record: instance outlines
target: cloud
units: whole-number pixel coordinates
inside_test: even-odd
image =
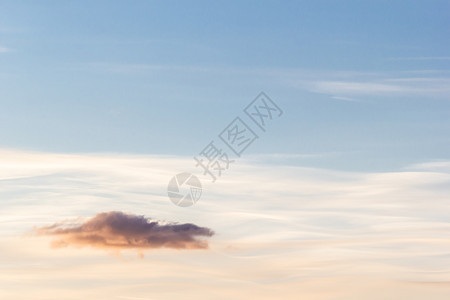
[[[403,94],[426,94],[444,92],[448,92],[449,78],[395,78],[377,82],[338,81],[319,81],[311,83],[310,87],[314,91],[321,93],[337,94],[341,93],[345,94],[354,95],[386,94],[388,93]]]
[[[391,58],[390,60],[425,60],[450,60],[450,57],[446,56],[439,56],[441,57],[435,56],[429,56],[427,57],[401,57]]]
[[[218,291],[234,299],[247,297],[297,299],[301,296],[317,299],[361,299],[369,284],[375,290],[367,299],[382,299],[387,291],[414,299],[422,299],[427,292],[434,299],[448,299],[449,257],[450,161],[430,161],[390,172],[347,172],[308,167],[287,163],[284,159],[296,159],[296,154],[275,154],[245,157],[216,183],[210,183],[207,176],[196,173],[204,185],[204,197],[191,209],[182,209],[172,204],[165,193],[168,180],[181,169],[195,172],[191,157],[118,154],[72,154],[27,152],[0,149],[0,197],[2,204],[0,215],[0,263],[3,268],[0,281],[7,283],[0,293],[2,299],[28,299],[37,294],[49,298],[56,294],[65,299],[70,288],[72,299],[88,298],[111,299],[119,296],[143,298],[150,294],[159,299],[173,298],[173,289],[186,288],[186,295],[193,295],[208,283],[204,299],[214,298]],[[48,226],[55,216],[61,216],[61,221],[75,215],[95,217],[96,212],[104,211],[104,206],[110,210],[134,212],[164,220],[177,220],[181,223],[205,224],[220,233],[209,245],[209,251],[182,251],[155,249],[145,260],[129,259],[129,252],[152,251],[141,248],[108,248],[103,245],[81,251],[76,247],[92,245],[71,243],[64,251],[48,251],[48,239],[63,240],[68,234],[51,234],[25,239],[21,235],[33,225]],[[127,263],[117,260],[105,260],[100,248],[112,252],[120,250]],[[65,221],[51,231],[80,227],[87,219]],[[340,296],[335,293],[318,296],[317,290],[327,290],[330,286],[342,289]],[[353,278],[357,278],[358,287],[364,286],[356,292],[344,284]],[[28,282],[30,292],[18,290],[16,282]],[[233,278],[224,289],[223,278]],[[374,282],[373,277],[385,281],[392,285]],[[254,290],[263,291],[255,296]]]
[[[198,239],[198,237],[210,237],[214,235],[214,232],[208,228],[190,224],[165,223],[138,215],[124,213],[119,211],[100,212],[96,216],[81,223],[81,218],[74,219],[34,229],[36,235],[41,235],[54,236],[56,239],[52,241],[52,246],[56,248],[70,246],[91,246],[97,248],[121,250],[122,249],[136,249],[140,251],[144,249],[164,248],[185,249],[204,249],[208,248],[208,242],[202,239]]]
[[[433,171],[440,172],[438,171],[445,172],[450,172],[450,161],[434,161],[430,162],[427,162],[423,163],[415,164],[407,168],[408,169],[416,169],[424,171]]]
[[[0,46],[0,53],[6,53],[11,51],[11,49],[4,47]]]
[[[369,78],[362,81],[357,79],[353,80],[318,80],[302,81],[301,86],[309,91],[322,94],[329,94],[333,99],[351,101],[358,101],[353,97],[376,96],[414,96],[443,98],[448,99],[450,78],[444,77],[403,77],[401,78]]]
[[[360,100],[348,97],[338,96],[332,96],[331,98],[335,99],[336,100],[348,101],[353,102],[360,102]]]

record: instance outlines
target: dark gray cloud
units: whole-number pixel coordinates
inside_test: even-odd
[[[52,247],[65,247],[70,245],[77,246],[90,246],[98,248],[111,249],[135,249],[139,250],[166,247],[164,248],[187,249],[204,249],[208,248],[208,242],[202,238],[214,236],[214,232],[208,228],[195,225],[190,223],[185,224],[171,223],[167,224],[139,215],[129,214],[117,211],[99,213],[92,218],[83,221],[79,218],[62,222],[47,226],[34,229],[35,234],[51,236],[55,237],[52,243]]]

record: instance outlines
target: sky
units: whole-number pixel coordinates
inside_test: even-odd
[[[349,1],[101,1],[0,1],[0,224],[0,299],[180,299],[323,299],[447,299],[450,294],[450,137],[450,1]],[[174,206],[167,194],[168,183],[174,175],[185,172],[193,173],[202,183],[202,194],[198,202],[189,207]],[[213,140],[230,163],[213,182],[196,160]],[[258,136],[238,156],[222,138],[237,117]],[[278,107],[262,130],[244,109],[260,100],[262,94],[270,105]]]

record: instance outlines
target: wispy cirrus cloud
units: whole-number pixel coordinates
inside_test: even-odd
[[[417,70],[390,72],[378,72],[343,70],[313,70],[293,68],[265,68],[209,66],[165,64],[125,63],[103,62],[92,62],[77,65],[72,67],[118,74],[132,74],[143,76],[150,74],[161,74],[173,76],[188,76],[199,80],[212,76],[223,76],[225,73],[227,78],[257,78],[258,82],[265,82],[269,85],[280,84],[284,87],[288,86],[316,93],[329,95],[332,99],[350,102],[362,102],[362,97],[371,96],[381,97],[392,96],[423,96],[447,99],[450,92],[450,78],[447,71],[439,70]],[[446,57],[439,57],[440,60],[446,60]],[[432,58],[422,58],[427,61]]]
[[[423,56],[421,57],[397,57],[389,59],[391,60],[417,60],[415,61],[425,60],[429,61],[434,60],[450,60],[450,56]]]
[[[165,223],[138,215],[124,213],[119,211],[113,211],[99,213],[95,216],[81,223],[79,218],[65,221],[34,229],[35,234],[55,237],[51,246],[57,248],[71,246],[91,246],[96,248],[120,250],[121,249],[136,249],[138,250],[160,248],[189,249],[204,249],[208,248],[208,242],[198,238],[214,236],[214,232],[208,228],[190,224]]]
[[[13,51],[11,49],[6,47],[0,46],[0,53],[5,53]]]
[[[348,101],[357,101],[354,97],[371,96],[428,96],[440,98],[447,98],[450,93],[450,78],[446,77],[384,77],[378,76],[371,78],[366,78],[363,80],[355,78],[349,78],[343,79],[335,78],[327,80],[301,80],[299,85],[303,88],[315,93],[328,94],[334,99]]]

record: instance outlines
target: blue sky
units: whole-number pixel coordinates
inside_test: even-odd
[[[448,158],[449,101],[449,1],[286,1],[281,4],[276,1],[196,1],[192,3],[177,1],[136,1],[131,4],[124,1],[1,1],[0,13],[1,113],[1,142],[3,147],[68,152],[117,152],[154,154],[195,155],[233,119],[260,91],[264,91],[285,109],[285,116],[246,153],[322,154],[322,158],[289,162],[323,167],[352,170],[396,169],[410,163]]]

